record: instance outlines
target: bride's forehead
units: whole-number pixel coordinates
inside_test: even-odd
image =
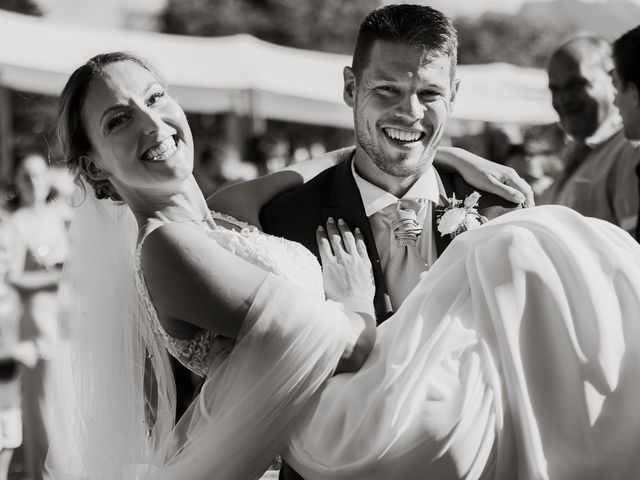
[[[151,85],[159,83],[158,79],[147,69],[135,63],[126,61],[111,64],[104,67],[100,74],[93,79],[87,91],[83,108],[86,114],[97,113],[99,114],[111,105],[128,102],[130,98],[144,95]]]
[[[127,61],[115,63],[105,66],[100,74],[92,82],[93,89],[99,91],[95,93],[117,95],[138,93],[154,83],[158,83],[158,79],[147,69],[133,62]]]

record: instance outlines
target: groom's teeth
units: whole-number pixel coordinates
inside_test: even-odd
[[[384,128],[385,132],[391,139],[398,140],[406,142],[413,142],[418,140],[422,138],[423,132],[408,131],[399,129],[391,128]]]
[[[142,156],[143,160],[150,161],[163,161],[167,159],[173,155],[177,150],[176,142],[173,136],[170,136],[159,144],[155,146],[148,149]]]

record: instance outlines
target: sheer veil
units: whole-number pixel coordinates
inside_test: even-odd
[[[133,258],[138,230],[133,214],[125,205],[96,199],[90,187],[77,188],[74,197],[75,212],[71,227],[71,256],[65,265],[61,287],[61,312],[59,324],[59,340],[54,357],[56,409],[68,427],[65,437],[52,443],[46,464],[53,478],[111,479],[125,478],[129,475],[122,469],[144,470],[152,455],[154,441],[165,437],[172,427],[175,408],[174,383],[166,352],[148,329],[149,322],[142,321],[145,313],[136,294]]]
[[[355,340],[340,304],[322,300],[279,276],[268,274],[256,293],[233,350],[223,362],[212,366],[200,393],[176,425],[175,420],[175,388],[166,350],[151,329],[155,309],[146,308],[136,285],[136,245],[138,230],[133,214],[126,206],[95,199],[89,186],[85,197],[79,188],[71,231],[71,256],[63,272],[59,342],[55,354],[57,413],[68,426],[68,435],[51,445],[47,465],[53,480],[210,479],[258,479],[278,453],[282,453],[294,425],[315,404],[316,394],[333,372],[348,343]]]

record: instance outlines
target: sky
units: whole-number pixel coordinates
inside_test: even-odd
[[[119,18],[119,12],[126,10],[133,10],[142,13],[152,13],[158,11],[166,4],[168,0],[34,0],[41,6],[48,18],[67,22],[101,26],[118,26]],[[487,11],[496,11],[508,13],[516,13],[523,4],[530,0],[411,0],[433,6],[452,16],[461,15],[479,15]],[[604,3],[618,0],[582,0],[587,1]],[[640,0],[627,0],[639,5]],[[389,0],[390,3],[399,0]],[[548,0],[533,0],[537,1],[550,1]]]

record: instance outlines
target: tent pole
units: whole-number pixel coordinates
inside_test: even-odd
[[[7,180],[11,179],[12,169],[12,114],[11,93],[9,89],[0,85],[0,179]]]

